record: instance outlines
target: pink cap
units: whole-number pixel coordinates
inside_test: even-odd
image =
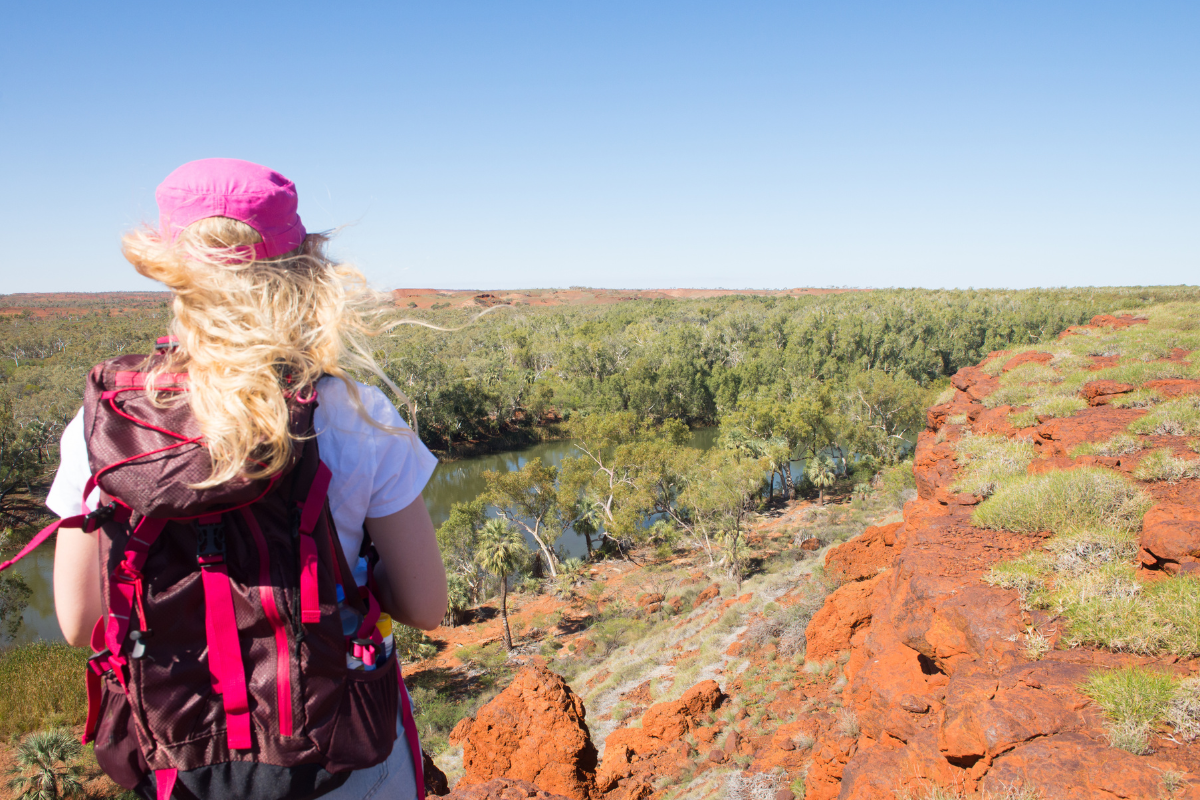
[[[168,243],[174,241],[180,230],[201,219],[218,216],[231,218],[245,223],[261,235],[263,241],[254,245],[255,256],[260,259],[277,257],[294,249],[304,241],[306,231],[297,213],[298,196],[293,183],[278,173],[253,163],[235,159],[214,158],[189,162],[176,169],[156,189],[156,198],[160,213],[160,233]]]

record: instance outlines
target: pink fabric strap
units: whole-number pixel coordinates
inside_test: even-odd
[[[252,748],[246,679],[228,573],[222,557],[220,561],[213,560],[200,564],[205,598],[209,667],[214,679],[214,685],[222,695],[226,717],[228,746],[232,750]]]
[[[316,543],[312,536],[307,534],[302,534],[299,539],[301,568],[300,577],[301,605],[301,623],[320,623],[320,613],[318,584],[318,559]]]
[[[119,666],[126,663],[121,655],[123,642],[128,631],[135,598],[142,578],[140,573],[150,548],[157,539],[167,520],[162,518],[142,517],[128,541],[123,560],[110,577],[109,586],[108,618],[106,629],[105,643],[110,652],[112,662]]]
[[[332,475],[331,470],[321,461],[303,504],[300,525],[300,533],[311,535],[315,529],[321,513],[324,508]]]
[[[0,573],[14,565],[38,547],[61,527],[83,528],[85,516],[80,515],[55,521],[41,530],[38,534],[12,558],[0,564]]]
[[[91,635],[91,647],[95,655],[88,660],[86,668],[86,682],[88,711],[81,743],[85,745],[94,740],[99,718],[102,685],[101,684],[102,676],[110,668],[105,647],[104,619],[97,620]]]
[[[175,768],[167,769],[155,770],[156,794],[156,800],[170,800],[177,778],[178,772]]]
[[[241,514],[255,541],[259,557],[259,596],[264,612],[273,628],[276,651],[276,672],[277,706],[280,736],[291,737],[294,732],[292,709],[291,661],[287,628],[279,611],[271,578],[269,551],[265,537],[253,513],[248,509],[242,509]]]
[[[426,797],[424,778],[424,762],[423,755],[408,693],[405,686],[399,666],[397,666],[397,673],[399,685],[402,724],[413,760],[414,776],[417,790],[416,797],[421,798]]]
[[[316,543],[312,535],[325,505],[332,473],[323,462],[319,462],[317,471],[311,484],[306,498],[301,505],[301,515],[299,527],[300,537],[300,572],[301,618],[302,623],[311,624],[320,622],[320,613],[318,579],[318,556]]]

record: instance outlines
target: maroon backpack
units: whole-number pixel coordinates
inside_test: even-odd
[[[85,392],[84,425],[92,477],[84,492],[86,514],[53,523],[0,570],[13,564],[61,526],[99,530],[103,614],[91,636],[94,654],[87,664],[88,716],[83,742],[95,741],[96,761],[117,783],[147,798],[253,798],[263,800],[317,797],[343,784],[351,771],[382,763],[392,751],[399,706],[413,757],[419,797],[423,797],[420,747],[395,654],[387,657],[375,625],[381,611],[368,586],[356,591],[326,500],[331,473],[321,461],[311,423],[317,397],[290,400],[292,431],[304,437],[289,469],[269,480],[237,480],[206,490],[188,488],[208,477],[211,464],[188,402],[170,402],[170,394],[186,392],[187,373],[163,373],[154,388],[167,405],[157,407],[145,390],[147,358],[124,355],[92,369]],[[337,603],[338,585],[364,618],[356,637],[344,638]],[[374,666],[372,671],[347,669],[347,652]],[[89,513],[86,497],[98,485],[104,502]]]

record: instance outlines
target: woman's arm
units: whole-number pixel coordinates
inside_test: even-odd
[[[87,645],[94,627],[102,612],[99,566],[99,547],[96,533],[86,533],[76,528],[60,528],[57,533],[53,577],[53,588],[57,618],[64,637],[69,644],[79,647]]]
[[[364,525],[380,556],[380,562],[375,573],[381,595],[378,599],[384,611],[403,624],[429,631],[439,625],[447,610],[447,580],[433,525],[422,497],[418,496],[410,505],[398,512],[384,517],[366,519]]]

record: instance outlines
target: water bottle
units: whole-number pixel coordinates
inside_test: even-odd
[[[358,610],[346,602],[344,588],[339,584],[336,588],[338,607],[338,611],[344,636],[351,638],[357,637],[363,618]]]

